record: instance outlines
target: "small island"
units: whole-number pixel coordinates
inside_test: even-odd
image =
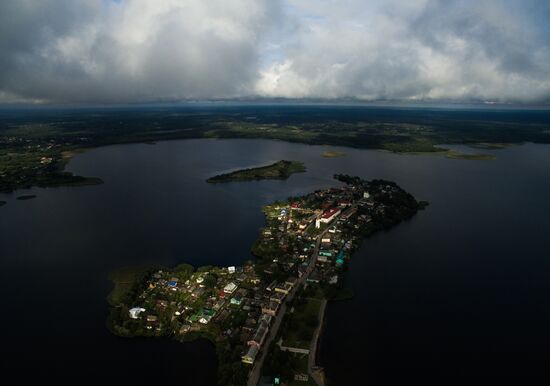
[[[325,151],[320,155],[325,158],[336,158],[345,156],[345,153],[340,151]]]
[[[344,276],[351,258],[364,239],[376,232],[388,229],[411,217],[427,205],[392,182],[383,180],[367,181],[347,175],[334,175],[343,185],[272,203],[264,207],[265,223],[251,249],[255,260],[245,261],[242,266],[217,267],[207,266],[196,268],[185,263],[172,268],[127,268],[110,275],[115,287],[108,298],[110,312],[107,325],[114,334],[124,337],[170,337],[180,341],[206,339],[214,345],[218,358],[218,385],[257,385],[260,376],[279,377],[286,385],[298,380],[305,385],[323,384],[324,374],[316,356],[327,302],[352,298],[354,293],[344,285]]]
[[[36,195],[23,195],[16,198],[18,200],[29,200],[33,199],[37,197]]]
[[[472,160],[481,160],[479,161],[488,160],[494,160],[497,158],[493,155],[491,154],[468,154],[455,151],[451,150],[450,150],[446,153],[446,157],[451,159]]]
[[[244,169],[222,174],[209,178],[207,182],[212,183],[216,183],[236,181],[248,181],[270,179],[276,179],[285,180],[295,173],[305,172],[306,170],[304,163],[299,161],[293,161],[281,160],[269,165],[253,168]]]

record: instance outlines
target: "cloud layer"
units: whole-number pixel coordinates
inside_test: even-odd
[[[508,102],[550,102],[550,3],[544,0],[459,0],[451,2],[442,0],[230,0],[79,0],[20,0],[0,2],[0,101],[31,101],[61,103],[123,103],[259,96],[297,98],[357,98],[367,100],[486,100]]]

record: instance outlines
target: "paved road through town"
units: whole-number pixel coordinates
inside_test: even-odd
[[[311,256],[306,272],[298,280],[293,288],[283,302],[272,326],[264,343],[263,348],[259,354],[259,356],[256,360],[253,367],[250,371],[247,386],[257,386],[261,373],[261,371],[266,354],[270,345],[277,335],[278,330],[286,311],[287,305],[294,297],[298,289],[307,279],[313,270],[317,259],[322,238],[328,230],[328,228],[317,237],[315,248]]]

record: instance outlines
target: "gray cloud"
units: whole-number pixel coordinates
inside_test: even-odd
[[[119,2],[105,1],[44,0],[38,1],[25,0],[16,2],[2,2],[0,6],[0,23],[2,30],[0,72],[0,89],[6,94],[30,99],[63,102],[132,102],[194,98],[231,97],[241,95],[251,89],[257,77],[259,61],[257,54],[262,36],[270,29],[271,22],[277,18],[277,8],[271,5],[269,0],[219,0],[163,1],[129,0]]]
[[[314,1],[293,1],[295,9],[309,17],[309,23],[302,23],[296,32],[294,41],[287,45],[285,59],[264,70],[258,89],[264,95],[331,97],[356,97],[369,100],[382,99],[413,100],[430,99],[483,100],[532,102],[550,100],[550,56],[549,3],[542,1],[508,1],[504,0],[468,1],[419,0],[415,1],[358,1],[352,0],[312,2]]]
[[[352,97],[368,100],[483,100],[533,102],[550,102],[550,3],[543,0],[459,0],[451,2],[442,0],[234,0],[78,0],[21,0],[0,2],[0,101],[34,101],[72,103],[98,103],[169,101],[188,99],[230,98],[243,96],[343,98]]]

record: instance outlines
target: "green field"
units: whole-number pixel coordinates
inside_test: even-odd
[[[303,354],[293,353],[286,351],[281,351],[277,345],[272,345],[268,354],[262,370],[262,375],[270,377],[280,377],[283,381],[285,385],[294,386],[315,386],[317,385],[313,379],[309,376],[308,382],[294,380],[294,375],[299,374],[308,374],[308,354]]]
[[[302,354],[297,354],[289,353],[288,355],[292,357],[290,362],[292,365],[292,370],[295,374],[300,373],[308,374],[308,355]],[[292,379],[288,381],[287,386],[317,386],[313,378],[309,377],[308,381],[304,382],[305,381],[298,381]]]
[[[109,275],[110,280],[113,282],[114,286],[107,299],[110,305],[115,306],[122,304],[126,304],[133,299],[134,294],[135,295],[137,286],[143,283],[147,275],[151,272],[152,268],[150,267],[126,267],[115,271]]]
[[[322,299],[312,298],[306,298],[302,304],[299,303],[294,305],[294,311],[288,314],[288,318],[285,324],[282,336],[283,341],[282,346],[309,349],[314,333],[318,326],[319,322],[319,311],[322,303]]]

